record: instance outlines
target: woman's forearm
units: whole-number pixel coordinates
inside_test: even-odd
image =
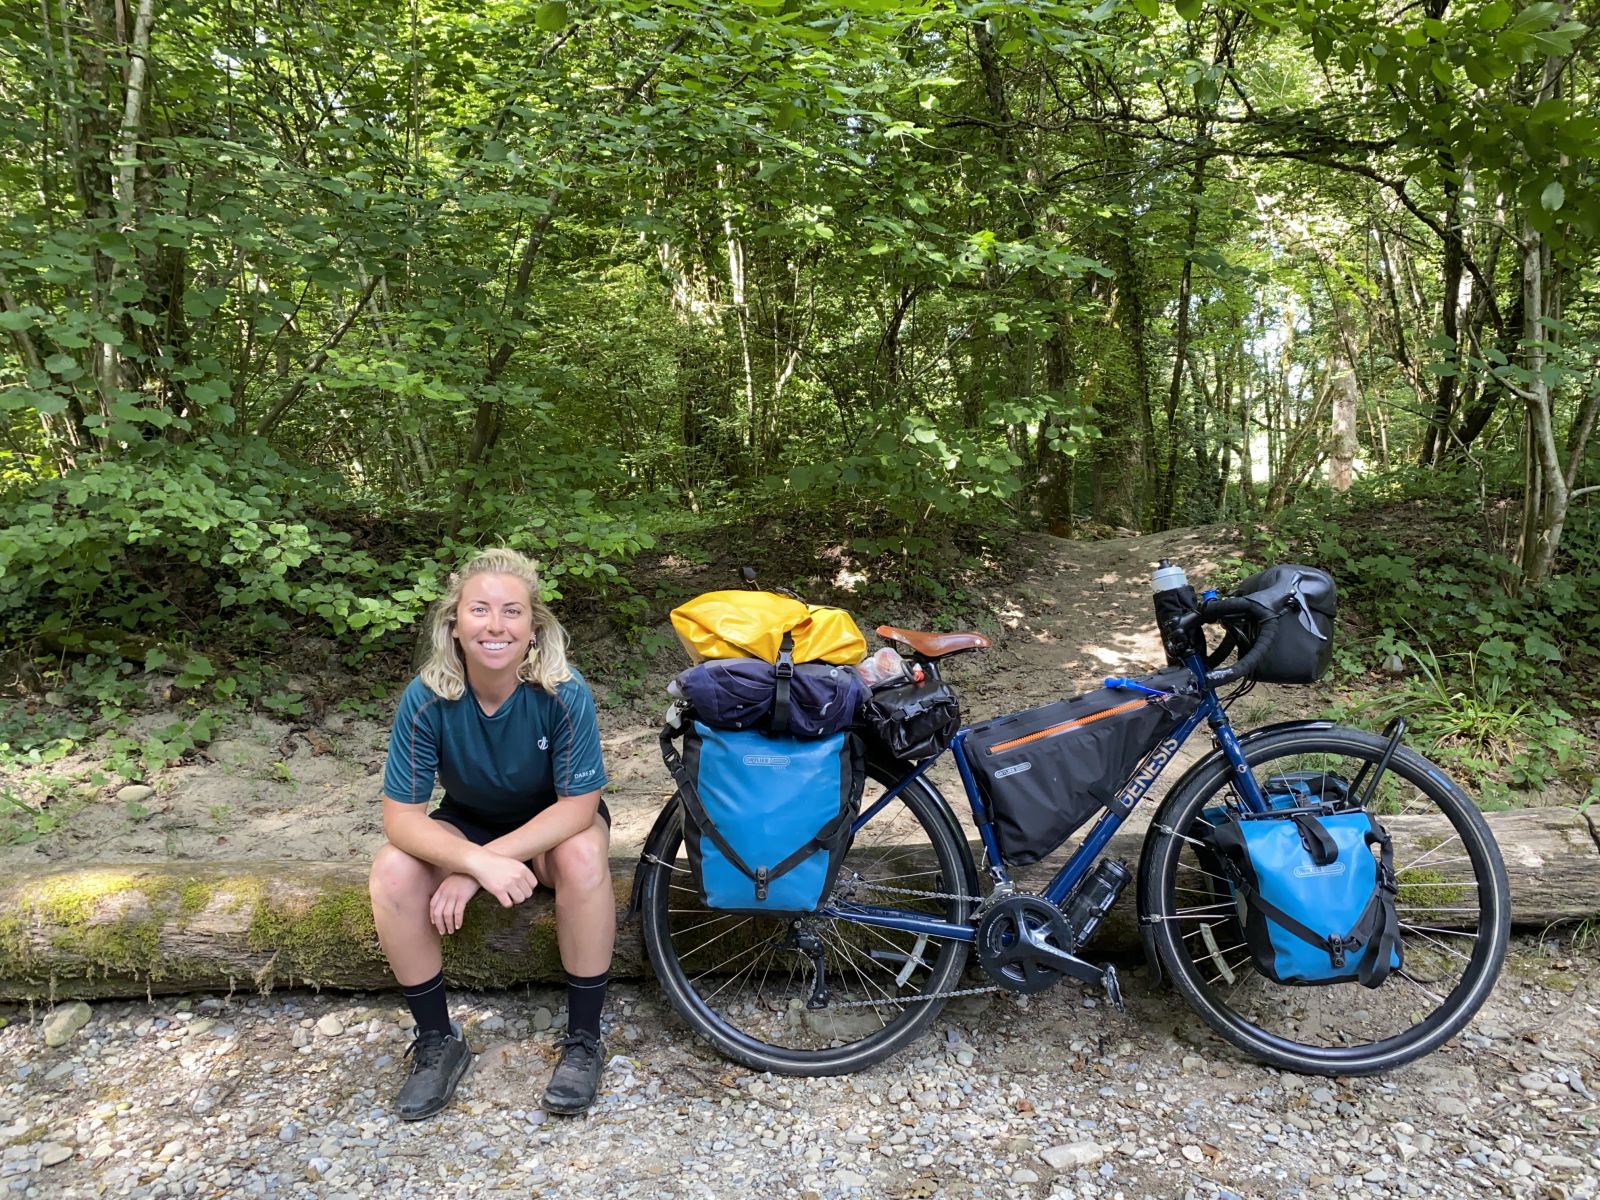
[[[592,825],[598,810],[600,791],[572,797],[558,797],[557,801],[521,826],[484,845],[483,849],[520,861],[525,861],[554,847],[586,830]]]
[[[485,848],[477,846],[428,816],[425,805],[402,804],[386,797],[384,801],[384,833],[391,843],[411,856],[454,873],[475,874],[474,864]]]

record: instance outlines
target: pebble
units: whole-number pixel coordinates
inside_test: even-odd
[[[142,784],[129,784],[119,789],[116,794],[116,801],[125,804],[138,804],[148,800],[155,795],[155,788]]]
[[[90,1006],[80,1000],[54,1008],[45,1018],[42,1024],[44,1042],[47,1047],[55,1048],[64,1045],[90,1021],[92,1014]]]
[[[1110,1152],[1106,1147],[1091,1141],[1085,1141],[1053,1146],[1042,1151],[1040,1156],[1049,1166],[1058,1171],[1065,1171],[1096,1164],[1107,1157]]]
[[[548,1117],[533,1102],[554,1053],[550,1029],[563,1022],[558,989],[452,994],[453,1015],[468,1029],[492,1031],[509,1054],[500,1070],[469,1070],[451,1107],[420,1127],[396,1121],[389,1104],[405,1075],[409,1024],[392,1003],[300,992],[95,1003],[92,1025],[59,1048],[47,1049],[24,1008],[0,1010],[0,1148],[0,1200],[89,1200],[93,1197],[375,1200],[536,1194],[548,1200],[585,1200],[626,1179],[619,1198],[761,1194],[813,1200],[960,1195],[998,1200],[1231,1199],[1270,1195],[1302,1200],[1380,1195],[1435,1200],[1500,1193],[1518,1200],[1595,1197],[1600,1135],[1576,1135],[1575,1063],[1584,1063],[1595,1012],[1551,1019],[1574,999],[1507,975],[1482,1014],[1508,1031],[1489,1055],[1465,1040],[1389,1076],[1335,1080],[1287,1075],[1231,1055],[1163,995],[1129,987],[1128,1015],[1083,1009],[1073,987],[939,1015],[926,1036],[867,1073],[814,1079],[766,1075],[729,1063],[690,1036],[651,984],[615,984],[604,1036],[614,1049],[595,1108],[583,1118]]]

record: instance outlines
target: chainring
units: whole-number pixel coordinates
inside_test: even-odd
[[[1074,941],[1070,926],[1058,908],[1040,896],[1020,893],[1005,897],[990,907],[979,922],[976,939],[980,966],[987,976],[1006,990],[1026,994],[1043,991],[1060,982],[1064,976],[1036,947],[1046,945],[1061,953],[1072,953]]]

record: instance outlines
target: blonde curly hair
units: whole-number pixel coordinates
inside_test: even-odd
[[[526,657],[517,670],[518,678],[552,694],[558,684],[573,678],[567,658],[568,636],[548,606],[541,601],[536,562],[510,548],[495,548],[479,552],[451,577],[450,586],[431,611],[428,632],[429,649],[419,674],[425,686],[445,700],[459,700],[466,692],[465,660],[453,631],[459,604],[467,581],[480,574],[508,575],[521,581],[528,589],[533,636]]]

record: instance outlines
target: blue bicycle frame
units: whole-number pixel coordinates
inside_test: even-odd
[[[1203,657],[1190,654],[1183,662],[1199,684],[1201,704],[1162,744],[1154,749],[1119,791],[1116,804],[1099,819],[1041,894],[1053,904],[1060,905],[1083,879],[1132,810],[1148,792],[1201,721],[1208,722],[1225,757],[1234,768],[1235,787],[1248,810],[1264,813],[1268,807],[1220,701],[1207,681]],[[955,923],[900,909],[879,906],[853,904],[823,908],[821,915],[878,927],[972,942],[977,932],[974,923]],[[984,848],[987,870],[998,885],[1007,884],[1010,879],[966,753],[967,728],[959,730],[950,746]],[[923,761],[891,787],[856,819],[853,833],[864,826],[910,784],[922,777],[940,757],[935,756]]]

